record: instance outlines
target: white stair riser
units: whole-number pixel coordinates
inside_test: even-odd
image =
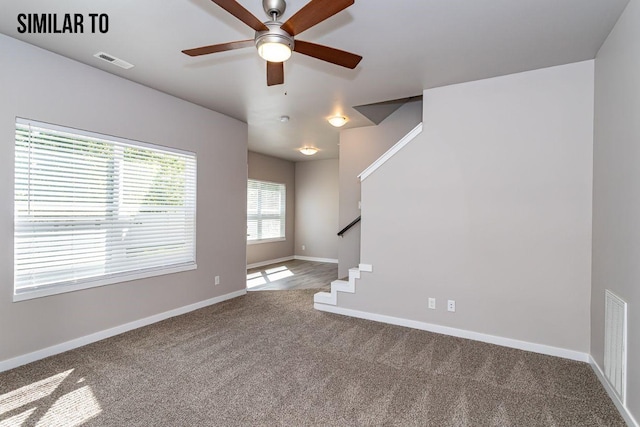
[[[348,281],[342,280],[336,280],[331,283],[331,292],[319,292],[314,295],[314,303],[330,305],[337,305],[337,292],[355,293],[355,281],[360,278],[361,270],[363,271],[372,272],[372,266],[367,264],[360,264],[359,267],[349,269],[349,277]]]

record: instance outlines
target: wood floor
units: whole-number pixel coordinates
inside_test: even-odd
[[[338,265],[333,263],[327,263],[297,260],[292,260],[284,262],[247,270],[247,291],[272,290],[283,290],[304,289],[323,288],[329,286],[332,281],[338,279]]]

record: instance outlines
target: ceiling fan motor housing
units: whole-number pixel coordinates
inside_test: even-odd
[[[268,27],[268,31],[256,31],[255,36],[255,44],[258,49],[263,43],[278,43],[286,45],[293,51],[294,49],[294,38],[288,33],[282,29],[281,30],[282,23],[277,21],[270,21],[263,23]]]
[[[273,17],[275,15],[275,21],[284,14],[286,8],[286,4],[285,0],[263,0],[263,8],[265,12],[269,17]]]

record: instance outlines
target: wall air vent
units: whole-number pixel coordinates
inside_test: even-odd
[[[95,57],[120,67],[124,69],[129,69],[133,67],[134,65],[113,56],[104,52],[99,52],[93,55]]]
[[[626,403],[625,398],[627,363],[626,351],[627,335],[627,303],[609,290],[605,290],[605,327],[604,370],[605,376],[612,386],[617,396],[624,405]]]

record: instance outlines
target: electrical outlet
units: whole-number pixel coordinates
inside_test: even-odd
[[[436,309],[436,299],[434,298],[429,298],[428,301],[428,308],[431,309]]]
[[[220,276],[215,276],[214,281],[214,285],[219,285],[220,283]]]
[[[305,245],[301,245],[303,246],[301,247],[304,252],[306,250],[306,246]]]
[[[448,300],[447,309],[450,312],[455,312],[456,310],[455,304],[455,300]]]

